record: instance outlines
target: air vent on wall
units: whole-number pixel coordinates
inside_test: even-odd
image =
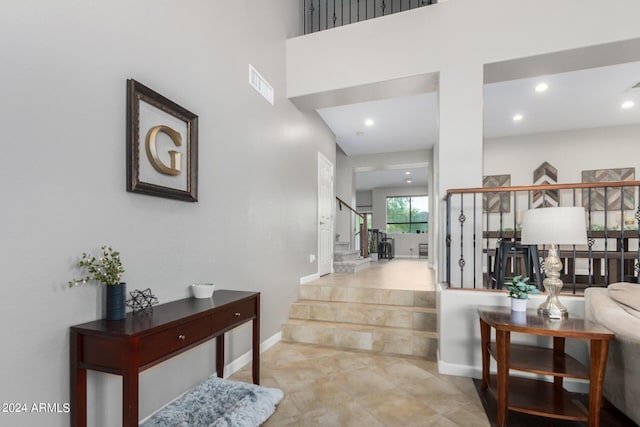
[[[274,106],[274,90],[272,86],[265,80],[251,64],[249,64],[249,83],[269,102]]]

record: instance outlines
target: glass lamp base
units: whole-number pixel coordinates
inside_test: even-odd
[[[558,297],[563,286],[563,282],[560,278],[560,272],[562,269],[562,263],[558,256],[557,247],[554,243],[549,250],[548,256],[545,260],[546,278],[543,282],[544,287],[548,295],[546,300],[538,307],[538,315],[553,318],[560,319],[568,317],[568,310],[560,301]]]
[[[547,299],[538,307],[538,315],[547,317],[552,318],[557,318],[559,319],[568,317],[568,309],[559,301],[558,295],[562,286],[555,286],[547,284],[545,286],[548,293]]]
[[[538,315],[551,318],[555,318],[560,319],[569,317],[568,311],[565,306],[561,308],[555,307],[548,307],[544,302],[538,309]]]

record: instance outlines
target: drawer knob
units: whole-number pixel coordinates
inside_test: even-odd
[[[238,317],[242,316],[241,315],[241,313],[239,312],[235,312],[235,316]]]
[[[178,337],[179,340],[185,340],[186,336],[182,334],[181,333]]]

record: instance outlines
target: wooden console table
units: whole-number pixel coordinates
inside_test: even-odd
[[[587,421],[590,427],[598,427],[602,400],[602,391],[609,341],[614,338],[614,334],[600,325],[578,318],[554,319],[538,316],[535,310],[529,310],[521,316],[512,313],[509,307],[480,307],[478,311],[480,319],[482,351],[482,390],[488,389],[497,395],[497,427],[505,427],[508,409],[535,415],[568,420]],[[563,378],[580,378],[589,380],[589,407],[588,412],[580,405],[574,403],[569,394],[563,387]],[[579,361],[564,353],[565,338],[590,339],[590,369],[585,368]],[[510,332],[515,332],[553,337],[553,349],[510,343]],[[553,383],[540,380],[508,376],[510,369],[554,377]],[[489,375],[490,354],[497,360],[497,377]],[[496,329],[496,343],[491,343],[491,328]]]
[[[216,372],[219,377],[223,377],[224,359],[224,333],[248,321],[253,320],[253,332],[252,349],[253,357],[252,368],[253,382],[259,385],[260,311],[260,293],[228,290],[216,290],[212,298],[202,299],[189,298],[155,306],[152,313],[135,316],[129,313],[125,319],[116,321],[99,320],[71,327],[70,340],[70,379],[71,425],[81,427],[87,424],[86,369],[122,375],[122,400],[123,406],[122,423],[124,427],[138,426],[138,377],[140,372],[216,337]]]

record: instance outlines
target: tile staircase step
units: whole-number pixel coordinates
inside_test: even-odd
[[[334,262],[348,261],[351,260],[361,259],[360,254],[360,252],[356,250],[349,250],[345,251],[338,251],[334,252]]]
[[[333,263],[335,273],[355,273],[369,267],[371,262],[369,258],[362,258],[353,260],[345,261],[338,261]]]
[[[350,250],[350,243],[348,242],[335,242],[334,249],[334,251],[346,251]]]
[[[332,286],[323,285],[305,284],[299,286],[299,300],[326,301],[371,304],[409,306],[435,308],[436,292],[432,291],[386,289],[362,287]]]
[[[290,319],[327,321],[366,325],[412,329],[435,332],[437,331],[437,308],[426,307],[404,306],[337,302],[332,302],[305,300],[301,300],[292,304],[290,311]]]
[[[398,328],[308,320],[289,319],[282,326],[282,340],[286,341],[324,345],[339,348],[353,349],[385,354],[416,356],[435,360],[437,347],[438,336],[436,332],[422,331],[411,329]]]

